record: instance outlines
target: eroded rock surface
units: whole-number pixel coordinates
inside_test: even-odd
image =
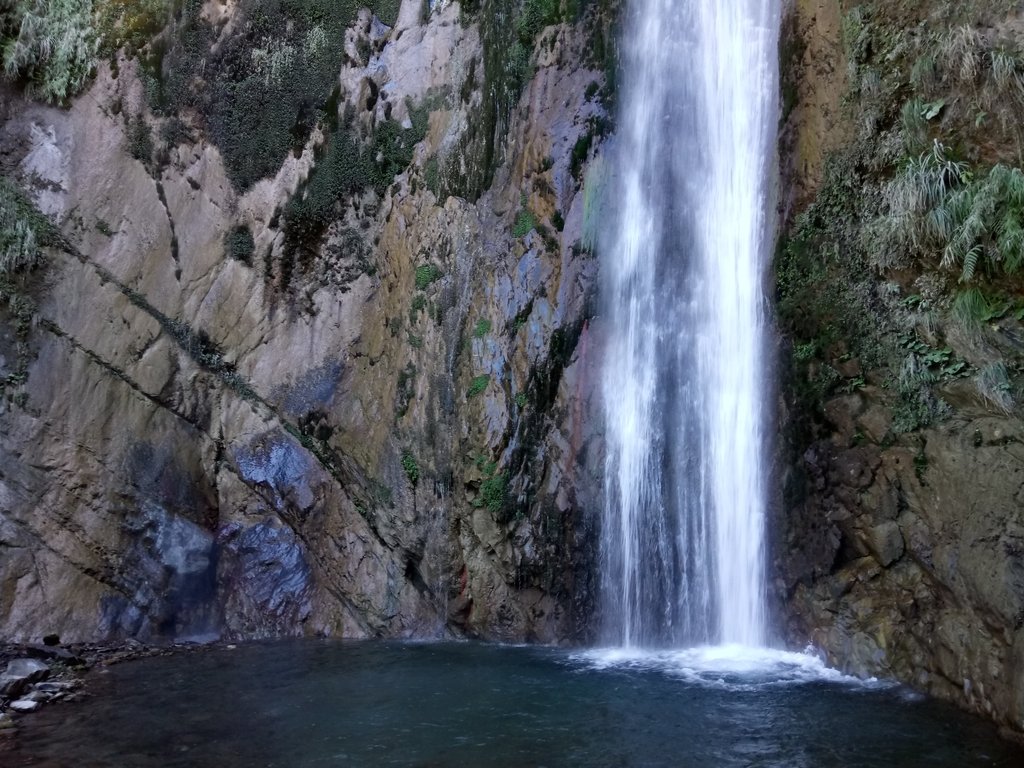
[[[595,437],[583,424],[593,382],[588,323],[596,264],[579,245],[583,220],[582,178],[587,159],[572,151],[605,112],[595,95],[605,76],[582,63],[588,20],[545,28],[533,56],[536,69],[495,134],[505,158],[477,200],[442,193],[436,169],[452,168],[494,77],[476,21],[448,2],[423,15],[420,0],[405,0],[394,29],[364,10],[350,29],[338,61],[337,115],[318,125],[272,176],[238,191],[201,118],[185,110],[174,135],[155,150],[132,143],[140,124],[163,137],[171,120],[146,106],[145,75],[134,58],[102,63],[93,84],[65,110],[32,103],[8,88],[0,111],[0,152],[4,172],[32,191],[36,205],[58,223],[67,247],[50,249],[28,343],[27,378],[0,405],[0,636],[25,642],[56,631],[64,640],[262,637],[313,634],[348,636],[473,636],[554,642],[583,636],[592,599],[592,523],[585,513]],[[327,226],[310,251],[286,238],[287,205],[317,174],[331,119],[374,132],[386,123],[405,130],[426,111],[426,132],[391,181],[338,197]],[[213,44],[225,47],[239,30],[232,5],[207,4],[203,16],[220,31]],[[20,349],[10,334],[0,342],[0,366],[13,371]],[[229,256],[232,233],[251,233],[251,252]],[[533,218],[527,232],[512,232],[524,212]]]
[[[1011,315],[972,325],[954,308],[970,288],[1013,302],[1020,294],[1019,280],[994,268],[973,278],[944,260],[932,240],[915,249],[894,237],[892,181],[919,153],[913,133],[914,110],[929,87],[942,94],[941,108],[921,112],[927,144],[960,141],[963,161],[982,174],[995,162],[1021,163],[1013,135],[1020,120],[986,122],[969,111],[968,82],[941,72],[952,38],[1021,51],[1019,12],[998,3],[835,4],[806,1],[793,4],[783,54],[787,109],[783,148],[783,237],[776,266],[779,316],[784,333],[780,421],[783,425],[781,479],[774,534],[775,589],[789,642],[817,646],[835,666],[859,676],[893,677],[988,716],[1017,732],[1024,731],[1024,442],[1019,396],[1020,324]],[[939,62],[935,84],[923,83],[915,73],[928,60]],[[1016,100],[992,101],[993,109],[1020,110]],[[979,88],[987,75],[976,72]]]

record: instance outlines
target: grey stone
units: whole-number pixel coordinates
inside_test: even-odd
[[[879,405],[873,405],[857,419],[857,425],[871,441],[881,444],[889,432],[892,424],[892,413],[886,408]]]
[[[887,521],[871,528],[867,533],[866,544],[874,557],[884,568],[889,566],[903,555],[905,546],[901,532],[897,523],[892,521]]]
[[[10,709],[20,713],[27,713],[35,711],[41,706],[39,701],[28,699],[20,699],[10,703]]]
[[[75,687],[75,683],[60,681],[48,681],[34,684],[32,687],[33,691],[51,695],[64,692],[71,690]]]
[[[0,695],[10,697],[18,696],[27,689],[31,684],[44,679],[49,676],[50,670],[49,666],[43,662],[35,659],[17,659],[9,662],[4,673],[0,677]]]

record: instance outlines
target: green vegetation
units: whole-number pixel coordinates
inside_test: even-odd
[[[497,462],[489,461],[486,456],[481,455],[472,459],[473,463],[483,476],[478,494],[472,503],[475,508],[485,508],[496,515],[502,512],[506,506],[508,478],[505,473],[497,473]]]
[[[168,33],[157,37],[148,48],[146,59],[150,107],[168,117],[192,108],[199,111],[224,158],[231,181],[240,192],[277,171],[288,152],[302,147],[317,123],[333,129],[337,121],[336,83],[339,51],[343,49],[345,31],[365,3],[358,0],[240,0],[236,13],[240,33],[228,37],[214,49],[215,31],[200,18],[201,0],[181,0],[181,9]],[[398,0],[372,4],[387,24],[397,17]],[[366,173],[361,186],[378,186],[380,174],[388,169],[360,167],[355,171]],[[385,144],[400,131],[392,126],[381,139]]]
[[[1013,407],[1014,380],[1024,368],[1024,358],[1012,350],[1024,315],[1024,177],[1021,149],[1024,144],[1024,55],[1005,20],[1006,6],[997,2],[963,4],[933,0],[919,6],[864,2],[847,11],[841,28],[851,87],[845,102],[854,136],[828,158],[815,200],[791,225],[778,247],[776,273],[779,316],[792,341],[790,385],[809,413],[837,393],[853,391],[869,382],[882,388],[894,414],[894,435],[922,429],[951,413],[938,395],[951,380],[971,377],[983,397],[998,410]]]
[[[530,232],[536,229],[538,225],[536,217],[528,208],[527,197],[525,193],[522,193],[520,203],[521,209],[518,214],[512,229],[512,236],[518,239],[525,237]]]
[[[601,215],[601,205],[606,189],[606,169],[603,161],[600,157],[588,166],[583,185],[584,201],[582,232],[580,244],[583,250],[589,253],[594,253],[596,249]]]
[[[986,365],[980,370],[975,378],[975,382],[979,392],[985,400],[1002,412],[1009,413],[1014,407],[1013,391],[1006,364],[1002,361],[996,361]]]
[[[24,83],[30,96],[54,103],[63,103],[82,89],[92,74],[99,41],[93,21],[94,0],[7,0],[0,9],[0,55],[4,77],[10,80]]]
[[[233,228],[226,237],[225,247],[226,255],[230,258],[251,265],[255,247],[254,239],[250,228],[246,225],[240,225]]]
[[[170,23],[176,0],[97,0],[96,7],[95,22],[102,35],[102,51],[110,56],[123,47],[129,55],[139,52],[161,31]]]
[[[418,320],[420,314],[425,308],[427,304],[426,297],[421,293],[417,293],[413,298],[410,305],[409,316],[409,321],[410,325],[414,325]]]
[[[429,109],[424,106],[418,109],[410,109],[412,128],[405,129],[394,119],[380,124],[367,142],[362,141],[351,125],[342,125],[329,136],[326,148],[321,148],[318,161],[305,184],[288,203],[283,212],[285,240],[286,271],[290,274],[291,262],[297,257],[306,261],[314,257],[324,233],[336,216],[338,205],[371,187],[381,196],[397,174],[405,170],[411,161],[414,147],[425,136]]]
[[[475,91],[482,93],[484,97],[459,145],[448,154],[439,174],[441,197],[456,195],[475,202],[491,184],[495,171],[504,160],[505,140],[512,113],[518,104],[523,88],[533,74],[532,58],[538,38],[546,27],[553,24],[583,20],[592,38],[585,51],[592,59],[592,64],[606,70],[606,81],[614,81],[615,33],[612,28],[617,18],[618,0],[466,0],[460,4],[466,22],[473,20],[479,23],[483,53],[483,67],[472,67],[460,92],[462,102],[468,103]]]
[[[59,235],[51,222],[37,210],[23,193],[7,177],[0,177],[0,278],[9,280],[36,267],[40,263],[42,246],[53,245],[59,240]]]
[[[486,374],[475,377],[472,380],[469,388],[467,391],[467,398],[472,398],[478,396],[486,390],[490,382],[490,375]]]
[[[53,226],[9,179],[0,176],[0,310],[5,312],[15,340],[15,357],[12,368],[0,382],[0,396],[9,396],[10,390],[18,388],[26,381],[30,356],[28,341],[35,317],[36,305],[30,294],[29,283],[32,273],[42,265],[41,247],[59,245],[59,235]],[[23,391],[14,397],[15,402],[23,405],[27,396]]]
[[[438,280],[443,276],[443,272],[436,266],[432,264],[428,264],[418,266],[415,271],[415,285],[417,290],[423,291],[427,289],[430,285]]]
[[[416,367],[413,363],[409,362],[399,373],[396,386],[395,407],[396,419],[403,418],[407,413],[413,397],[415,393],[415,385],[417,373]]]
[[[472,333],[473,338],[480,339],[487,335],[492,330],[492,324],[490,320],[486,319],[481,319],[477,321]]]
[[[495,474],[482,482],[479,495],[474,502],[474,506],[485,508],[495,514],[500,513],[505,505],[507,490],[507,479],[504,474]]]
[[[436,197],[440,199],[442,192],[440,164],[436,157],[432,157],[427,162],[424,168],[424,182],[426,186]]]
[[[518,238],[523,238],[530,232],[536,229],[537,223],[535,216],[528,210],[523,209],[518,215],[512,230],[513,237]]]
[[[521,392],[516,394],[514,400],[516,404],[519,408],[524,408],[528,404],[529,400],[527,393]]]
[[[950,150],[936,139],[931,150],[909,160],[885,188],[885,198],[889,211],[889,220],[897,242],[922,253],[931,253],[941,249],[940,265],[944,268],[959,268],[961,282],[970,282],[980,267],[992,275],[998,270],[1009,275],[1016,274],[1024,263],[1024,172],[998,164],[983,175],[974,175],[965,161],[952,159]]]
[[[132,157],[139,161],[149,169],[151,167],[154,150],[154,144],[150,127],[141,116],[137,116],[128,122],[126,134],[127,150]]]
[[[411,452],[407,451],[403,453],[401,460],[402,467],[411,485],[415,487],[418,483],[420,472],[416,458]]]

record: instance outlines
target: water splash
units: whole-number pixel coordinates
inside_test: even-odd
[[[809,652],[800,653],[738,645],[702,646],[681,650],[650,651],[618,648],[597,649],[575,654],[570,659],[572,663],[588,669],[604,670],[608,669],[657,672],[692,685],[734,692],[748,692],[822,683],[842,685],[862,689],[883,690],[899,688],[896,682],[853,677],[829,667],[817,656]]]
[[[720,643],[764,645],[764,425],[765,247],[770,235],[770,184],[777,117],[778,0],[634,0],[627,23],[620,121],[605,198],[613,197],[599,240],[608,341],[603,378],[607,447],[602,545],[602,588],[606,641],[625,647],[678,646]]]

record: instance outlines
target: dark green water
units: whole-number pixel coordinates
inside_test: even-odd
[[[992,726],[894,686],[856,683],[796,655],[696,651],[630,659],[598,653],[576,654],[550,649],[498,647],[473,644],[414,644],[298,642],[256,645],[125,663],[92,677],[89,702],[79,705],[53,705],[24,720],[16,742],[0,752],[0,766],[201,768],[341,766],[494,767],[619,766],[837,768],[880,766],[1024,766],[1024,752],[999,740]]]

